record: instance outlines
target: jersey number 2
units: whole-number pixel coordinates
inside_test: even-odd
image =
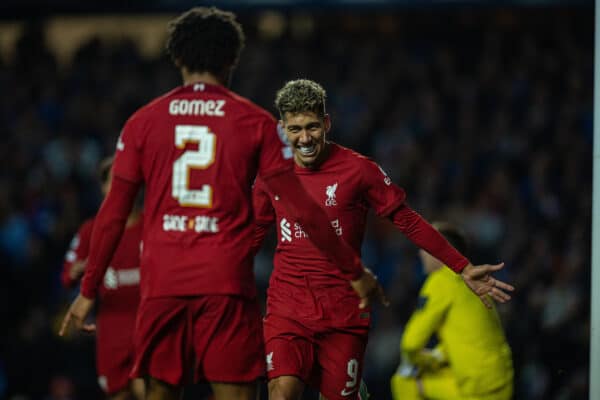
[[[212,165],[215,160],[216,144],[216,135],[209,131],[208,127],[204,126],[188,125],[177,125],[175,128],[175,144],[177,148],[184,148],[187,143],[198,143],[198,150],[187,150],[173,163],[172,186],[172,196],[177,199],[180,205],[186,207],[195,207],[208,208],[212,207],[213,195],[213,190],[211,186],[207,184],[203,184],[201,189],[190,189],[190,173],[192,169],[206,169]]]

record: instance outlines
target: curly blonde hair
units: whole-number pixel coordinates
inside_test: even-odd
[[[279,112],[283,120],[286,112],[294,114],[304,112],[314,112],[321,118],[325,116],[326,112],[325,108],[326,98],[326,92],[321,85],[311,80],[302,79],[287,82],[276,94],[275,105]]]

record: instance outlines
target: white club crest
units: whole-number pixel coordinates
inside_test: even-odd
[[[326,187],[326,194],[327,198],[325,202],[326,207],[327,206],[335,206],[337,205],[336,198],[336,192],[338,185],[337,181],[335,184]]]

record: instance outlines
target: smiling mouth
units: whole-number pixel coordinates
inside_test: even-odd
[[[297,149],[299,153],[303,156],[312,156],[316,154],[316,146],[317,145],[313,144],[309,146],[297,146]]]

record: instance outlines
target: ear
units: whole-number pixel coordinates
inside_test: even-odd
[[[324,125],[324,129],[325,133],[328,133],[330,131],[331,127],[331,119],[329,114],[325,114],[323,119]]]

